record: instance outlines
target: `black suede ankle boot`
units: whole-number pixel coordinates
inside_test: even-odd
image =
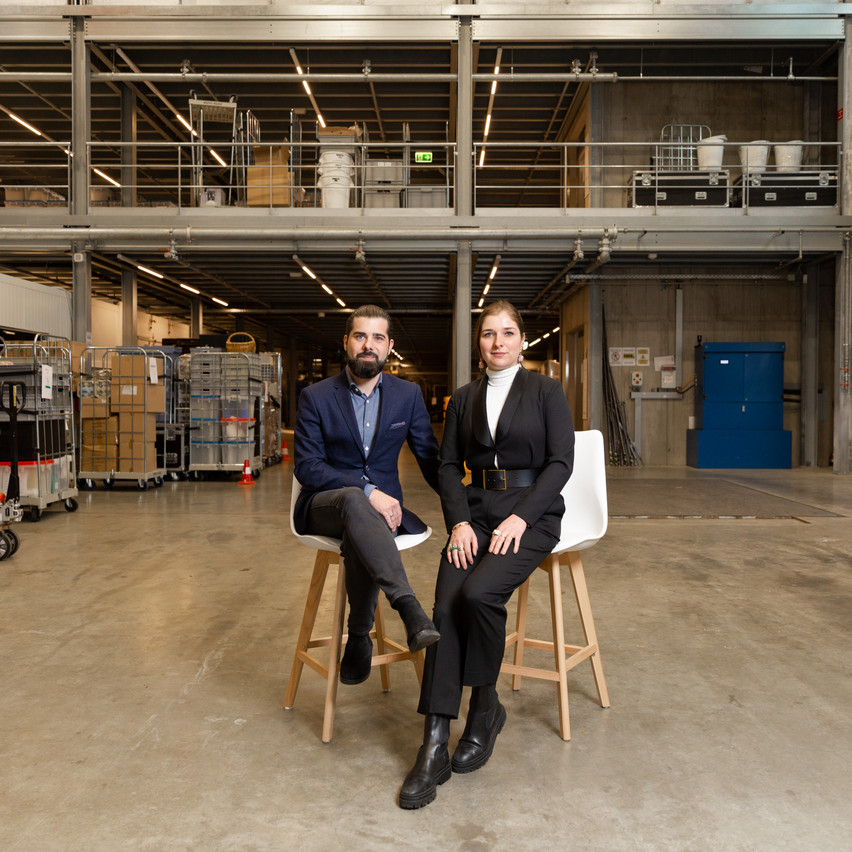
[[[448,780],[452,773],[448,749],[450,717],[436,714],[427,714],[425,718],[424,731],[424,741],[418,752],[415,764],[406,776],[399,795],[399,806],[404,809],[416,809],[424,806],[435,800],[437,793],[436,788]]]
[[[406,629],[408,646],[411,653],[419,651],[438,641],[440,635],[433,623],[428,617],[414,595],[405,595],[396,599],[392,604],[392,608],[398,611]]]
[[[372,665],[372,641],[369,635],[359,635],[350,633],[345,645],[339,672],[341,684],[354,685],[364,682],[370,676]]]
[[[498,699],[495,684],[472,687],[468,714],[464,731],[457,745],[452,760],[452,771],[460,773],[471,772],[483,766],[491,756],[497,736],[505,724],[507,715],[505,709]]]

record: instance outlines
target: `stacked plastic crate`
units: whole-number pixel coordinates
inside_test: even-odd
[[[235,353],[203,348],[198,348],[191,351],[190,368],[190,471],[240,471],[248,459],[253,471],[259,471],[263,466],[259,430],[257,426],[262,388],[260,356],[254,353]]]
[[[371,160],[366,162],[365,173],[364,206],[368,208],[399,208],[402,189],[404,185],[403,174],[403,165],[401,160]]]

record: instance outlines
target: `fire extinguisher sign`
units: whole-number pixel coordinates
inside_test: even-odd
[[[840,121],[844,118],[843,117],[844,112],[842,107],[838,109],[837,114],[837,120]]]

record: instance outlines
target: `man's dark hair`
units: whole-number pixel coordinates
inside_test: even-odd
[[[393,338],[392,321],[388,312],[378,306],[371,304],[367,304],[361,306],[348,315],[345,330],[346,337],[350,334],[356,318],[367,318],[371,319],[375,318],[384,319],[387,324],[387,334],[389,339]]]

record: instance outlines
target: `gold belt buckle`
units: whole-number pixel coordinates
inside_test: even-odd
[[[493,469],[485,471],[485,487],[489,490],[507,490],[506,477],[506,473],[505,469]]]

